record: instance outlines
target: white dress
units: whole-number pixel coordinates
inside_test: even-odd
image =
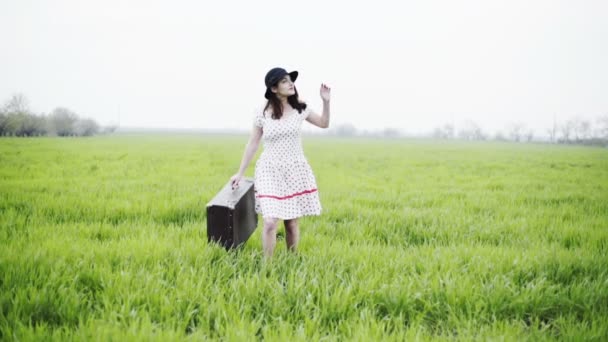
[[[255,196],[255,211],[264,217],[272,217],[285,220],[308,215],[320,215],[322,209],[315,177],[309,164],[304,155],[301,140],[301,127],[302,123],[310,113],[308,108],[299,113],[296,109],[284,113],[280,120],[272,119],[271,113],[264,113],[262,107],[255,111],[254,120],[255,125],[262,128],[263,151],[255,164],[254,186]]]

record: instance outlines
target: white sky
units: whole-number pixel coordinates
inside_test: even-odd
[[[471,119],[490,132],[521,120],[542,135],[555,116],[558,121],[577,116],[590,119],[608,113],[608,1],[511,0],[507,1],[298,1],[58,1],[0,0],[0,101],[5,102],[13,93],[24,93],[34,111],[48,113],[58,106],[68,107],[82,117],[90,117],[102,124],[119,123],[121,127],[240,129],[250,130],[254,108],[264,103],[264,74],[275,65],[301,72],[296,84],[301,97],[320,113],[319,87],[323,81],[332,88],[332,125],[351,123],[360,129],[374,130],[392,126],[409,133],[424,132],[450,121],[457,125]],[[319,129],[307,124],[310,131]]]

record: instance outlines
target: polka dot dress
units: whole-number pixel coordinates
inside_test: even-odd
[[[263,129],[262,137],[264,148],[255,165],[254,185],[255,197],[255,211],[264,217],[272,217],[286,220],[308,215],[320,215],[322,208],[320,202],[315,176],[307,160],[304,155],[301,140],[301,125],[303,121],[310,113],[308,108],[299,113],[296,109],[284,113],[280,120],[272,119],[270,112],[263,113],[263,107],[255,111],[254,124]]]

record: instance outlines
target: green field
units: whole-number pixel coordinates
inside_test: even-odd
[[[159,134],[84,138],[0,138],[0,340],[199,340],[203,339],[296,341],[325,340],[369,341],[431,339],[488,340],[608,340],[608,149],[534,144],[442,142],[419,140],[344,139],[304,136],[305,153],[317,177],[323,215],[300,219],[301,238],[298,255],[286,250],[282,222],[274,258],[265,263],[261,243],[261,224],[242,250],[230,253],[207,243],[205,205],[238,169],[248,136],[163,135]],[[245,175],[253,176],[253,161]]]

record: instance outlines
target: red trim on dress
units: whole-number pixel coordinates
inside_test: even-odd
[[[307,190],[298,193],[294,193],[294,194],[282,197],[271,195],[256,195],[256,197],[261,198],[271,198],[279,200],[283,200],[291,198],[297,196],[305,194],[312,193],[317,191],[316,187],[315,189]]]

